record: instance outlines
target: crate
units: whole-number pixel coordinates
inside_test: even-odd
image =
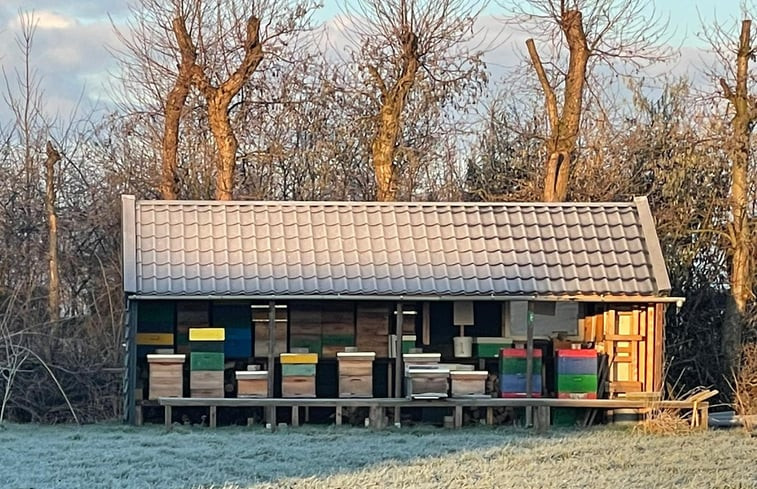
[[[445,368],[434,368],[431,366],[406,366],[405,374],[406,388],[406,395],[411,398],[420,397],[447,397],[449,386],[448,382],[450,371]]]

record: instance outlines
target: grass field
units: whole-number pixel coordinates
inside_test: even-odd
[[[609,428],[580,431],[557,430],[543,437],[510,428],[494,429],[479,428],[456,431],[428,428],[374,432],[360,428],[308,427],[269,433],[259,428],[178,428],[168,433],[158,426],[135,428],[118,425],[70,426],[9,425],[0,429],[0,488],[112,488],[125,489],[153,487],[162,489],[207,487],[248,488],[459,488],[654,488],[757,488],[757,441],[740,431],[709,432],[675,437],[654,437]]]

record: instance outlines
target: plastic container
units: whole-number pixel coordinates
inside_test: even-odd
[[[454,356],[459,357],[468,358],[472,356],[473,344],[473,337],[458,336],[453,338],[453,346]]]

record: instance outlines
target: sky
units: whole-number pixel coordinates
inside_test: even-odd
[[[19,14],[23,11],[32,12],[38,24],[30,57],[43,93],[48,114],[66,118],[77,108],[87,110],[91,107],[107,107],[112,95],[108,79],[117,68],[108,49],[119,47],[112,25],[122,26],[129,13],[127,0],[0,0],[0,60],[5,78],[13,88],[16,71],[23,70],[23,57],[14,41],[20,30]],[[700,15],[708,24],[716,18],[721,21],[732,21],[740,16],[738,0],[652,0],[658,15],[669,16],[673,43],[682,47],[682,58],[663,70],[683,74],[694,70],[701,57],[702,42],[695,37],[700,29]],[[501,60],[515,60],[515,51],[521,48],[512,43],[498,47],[488,58],[493,66],[506,66]],[[316,20],[329,24],[340,12],[338,0],[323,0],[324,7],[316,15]],[[495,30],[502,28],[497,16],[502,15],[501,8],[494,2],[484,13],[486,25]],[[0,121],[5,122],[10,113],[4,100],[0,100]],[[0,91],[7,95],[6,83],[3,79]]]

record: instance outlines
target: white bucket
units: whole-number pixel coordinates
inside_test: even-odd
[[[471,357],[472,353],[473,337],[468,337],[460,336],[458,337],[453,337],[453,341],[454,357]]]

